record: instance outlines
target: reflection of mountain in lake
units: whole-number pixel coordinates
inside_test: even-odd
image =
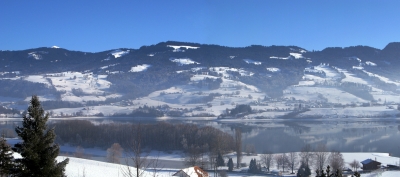
[[[255,130],[247,134],[252,136],[243,136],[245,144],[255,144],[257,151],[261,152],[268,149],[274,152],[280,152],[299,151],[306,144],[311,144],[314,148],[318,143],[326,144],[329,149],[334,150],[338,150],[344,152],[387,152],[396,155],[400,155],[400,133],[397,128],[398,123],[391,121],[385,121],[381,122],[373,121],[333,121],[306,121],[302,122],[286,122],[276,123],[283,125],[273,128],[263,127],[262,123],[257,124],[258,126]]]

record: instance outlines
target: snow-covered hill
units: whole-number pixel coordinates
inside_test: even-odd
[[[319,117],[328,118],[339,118],[368,116],[373,117],[396,117],[400,116],[397,106],[400,102],[400,81],[392,67],[396,61],[389,58],[393,55],[385,55],[386,61],[378,60],[379,55],[367,56],[356,56],[357,51],[376,50],[369,48],[357,48],[329,49],[311,52],[295,46],[286,47],[282,46],[252,46],[244,48],[234,48],[175,42],[168,42],[150,46],[146,46],[139,49],[119,49],[96,53],[75,52],[56,47],[33,49],[11,53],[0,51],[1,62],[8,71],[0,71],[0,82],[6,86],[0,89],[1,105],[9,109],[13,108],[23,111],[32,94],[38,94],[27,87],[37,87],[36,90],[48,89],[39,94],[40,99],[52,105],[49,110],[52,117],[73,116],[94,116],[99,115],[110,116],[116,114],[127,114],[140,107],[149,106],[160,107],[165,117],[171,116],[170,112],[179,117],[208,116],[214,118],[221,115],[226,115],[230,118],[249,119],[262,119],[281,118],[289,114],[293,118]],[[250,104],[254,111],[245,115],[228,115],[230,110],[241,104]],[[28,62],[18,68],[14,65],[22,60]],[[10,116],[0,113],[0,117]],[[35,68],[41,68],[40,73]],[[337,59],[330,59],[334,55]]]

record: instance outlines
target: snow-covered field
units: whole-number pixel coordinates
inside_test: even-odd
[[[89,177],[116,176],[124,176],[123,173],[127,171],[127,168],[130,168],[131,170],[135,170],[135,168],[127,166],[123,164],[115,164],[85,159],[76,158],[72,157],[69,157],[70,161],[66,168],[66,172],[67,176],[85,176]],[[400,159],[397,157],[392,157],[385,153],[342,153],[345,161],[346,167],[350,168],[349,163],[355,160],[361,161],[369,158],[371,159],[375,159],[380,162],[384,165],[391,164],[398,164]],[[360,176],[365,177],[396,177],[400,176],[400,171],[387,171],[385,172],[377,171],[370,173],[365,173]],[[171,176],[181,169],[162,168],[157,174],[157,176]],[[251,159],[255,158],[259,161],[260,154],[256,156],[243,156],[242,162],[248,163]],[[243,174],[237,173],[237,168],[235,173],[228,173],[228,176],[257,176],[245,173]],[[150,169],[144,172],[144,176],[152,176],[154,172]],[[163,158],[161,155],[161,158],[166,159],[179,161],[183,159],[181,157]],[[225,157],[231,157],[235,163],[236,162],[236,158],[235,154],[230,154]],[[283,173],[284,176],[292,176],[289,171]],[[60,161],[68,157],[60,156],[57,159]],[[279,171],[273,166],[271,170],[274,171]],[[212,172],[209,172],[209,175],[213,176]],[[247,169],[245,167],[241,169]]]

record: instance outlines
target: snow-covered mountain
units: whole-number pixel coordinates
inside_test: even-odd
[[[138,49],[118,49],[94,53],[71,51],[58,47],[32,49],[21,51],[0,51],[0,85],[0,98],[1,102],[0,117],[19,117],[18,112],[26,109],[26,103],[34,93],[39,96],[45,108],[53,117],[76,116],[124,116],[144,107],[153,107],[165,116],[192,117],[213,117],[259,119],[276,118],[313,117],[321,118],[330,117],[344,118],[349,117],[391,117],[400,116],[396,106],[400,103],[400,78],[398,71],[400,64],[399,43],[391,43],[382,50],[364,46],[341,48],[327,48],[321,51],[311,51],[295,46],[252,46],[240,48],[169,41],[150,46],[144,46]],[[241,104],[249,104],[253,109],[251,113],[232,115],[229,111]]]

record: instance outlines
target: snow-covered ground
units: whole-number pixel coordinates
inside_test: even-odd
[[[173,62],[177,63],[179,66],[185,65],[196,64],[201,64],[199,63],[194,61],[188,58],[171,58],[170,61]]]
[[[150,66],[151,68],[151,65],[145,64],[141,65],[138,65],[130,68],[132,69],[128,72],[139,72],[147,70]]]
[[[126,51],[121,50],[117,49],[119,50],[115,50],[109,53],[110,54],[114,56],[116,58],[122,57],[123,56],[129,54],[130,50],[126,50]]]
[[[255,61],[250,59],[243,59],[245,62],[249,64],[260,65],[263,63],[259,61]]]
[[[115,164],[85,159],[76,158],[72,157],[69,157],[70,161],[66,168],[66,176],[85,176],[89,177],[116,176],[124,176],[123,173],[127,171],[127,167],[135,171],[135,167],[128,167],[124,164]],[[384,165],[391,164],[397,164],[400,159],[396,157],[392,157],[385,153],[342,153],[345,161],[346,167],[350,167],[348,164],[354,160],[362,161],[369,158],[371,159],[375,159],[380,162]],[[400,171],[388,171],[384,172],[376,171],[378,172],[366,173],[362,174],[361,177],[397,177],[400,175]],[[157,174],[157,176],[171,176],[181,169],[162,168]],[[256,158],[259,162],[260,155],[255,156],[243,156],[242,161],[248,163],[251,159]],[[248,173],[241,174],[236,172],[234,173],[228,173],[228,176],[255,176],[257,175],[246,174]],[[152,176],[153,174],[151,169],[144,171],[144,176]],[[235,163],[236,162],[236,158],[235,154],[231,154],[225,157],[231,157]],[[168,160],[182,160],[182,157],[173,157]],[[56,160],[63,160],[67,157],[63,156],[59,156]],[[283,173],[284,176],[292,176],[289,171]],[[273,166],[271,170],[274,171],[279,171]],[[213,176],[213,174],[209,171],[209,175]],[[245,167],[241,169],[247,169]]]

